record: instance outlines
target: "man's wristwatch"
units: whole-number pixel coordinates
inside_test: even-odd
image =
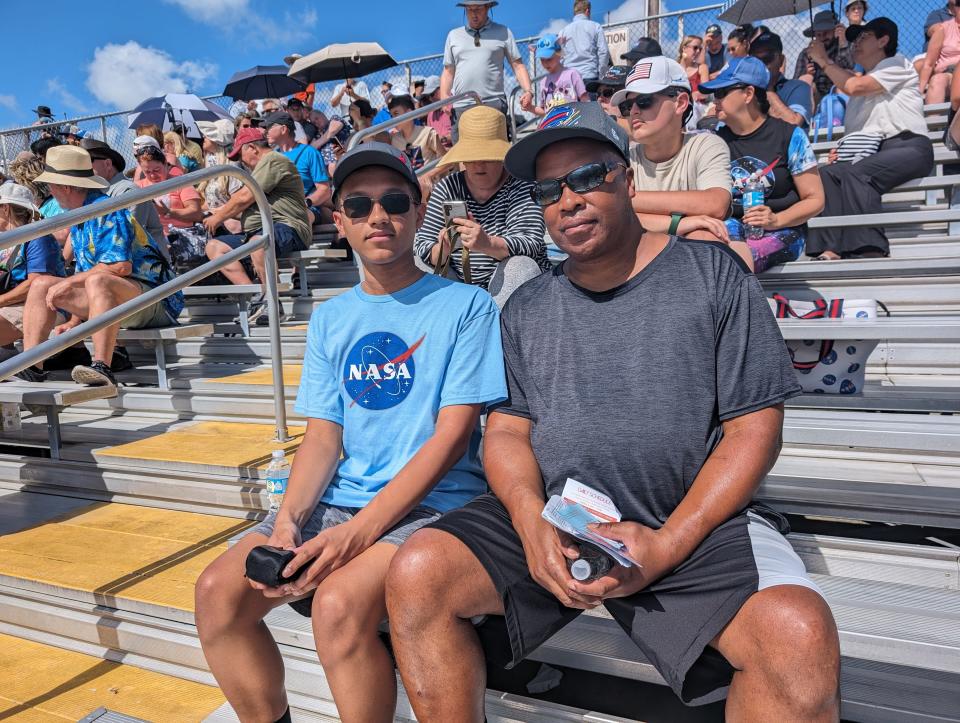
[[[667,233],[670,235],[675,235],[677,232],[680,223],[684,217],[684,214],[677,212],[672,212],[670,215],[671,221]]]

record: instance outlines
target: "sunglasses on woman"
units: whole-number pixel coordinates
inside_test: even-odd
[[[726,97],[729,93],[735,90],[742,90],[750,86],[742,84],[737,84],[726,88],[718,89],[714,90],[713,92],[715,99],[722,99]]]
[[[584,193],[594,190],[603,184],[610,173],[621,168],[626,168],[625,164],[595,162],[578,167],[561,178],[545,180],[536,182],[531,190],[531,196],[535,203],[543,207],[551,205],[560,200],[565,185],[575,193]]]
[[[368,196],[353,196],[342,199],[341,204],[345,215],[349,218],[354,220],[368,217],[373,209],[374,203],[378,203],[387,215],[402,215],[409,211],[413,202],[410,196],[404,193],[394,192],[383,195],[380,199],[374,199]]]
[[[600,97],[607,99],[611,98],[615,93],[617,89],[610,87],[603,87],[598,89],[597,94]]]
[[[651,94],[639,94],[622,102],[617,106],[622,116],[625,117],[629,116],[634,106],[641,110],[649,109],[653,104],[656,97],[659,96],[669,98],[674,98],[678,97],[680,91],[673,89],[667,89],[665,90]]]

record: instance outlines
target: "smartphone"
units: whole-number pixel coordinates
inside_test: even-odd
[[[467,207],[465,201],[454,200],[443,202],[443,213],[445,226],[450,228],[453,224],[453,219],[460,218],[465,219],[469,218]],[[459,247],[459,234],[454,231],[451,235],[452,244],[451,251]]]

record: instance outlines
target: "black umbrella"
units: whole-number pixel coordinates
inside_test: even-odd
[[[754,22],[776,17],[791,16],[807,10],[810,15],[811,25],[813,21],[813,7],[830,3],[832,8],[832,0],[729,0],[722,12],[718,15],[718,19],[737,25]]]
[[[335,44],[296,60],[288,71],[288,75],[307,83],[330,81],[361,77],[377,71],[396,66],[399,64],[377,43],[352,43],[348,44]]]
[[[283,64],[273,66],[257,66],[235,73],[229,80],[222,93],[236,100],[251,100],[267,98],[278,98],[294,94],[305,90],[306,84],[297,79],[287,75],[288,67]]]

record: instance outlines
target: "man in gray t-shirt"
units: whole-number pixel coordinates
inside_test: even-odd
[[[512,147],[504,162],[512,176],[532,182],[551,237],[569,257],[562,266],[521,286],[503,308],[502,331],[509,399],[489,413],[484,442],[484,464],[490,491],[415,533],[394,558],[387,584],[391,636],[399,667],[418,720],[481,720],[485,682],[479,636],[469,620],[478,615],[504,615],[506,624],[485,629],[505,629],[515,665],[585,609],[603,605],[685,704],[700,705],[728,697],[728,715],[747,720],[835,720],[839,715],[839,643],[831,612],[785,537],[786,518],[751,500],[778,455],[785,401],[801,391],[786,348],[757,280],[728,246],[644,231],[629,204],[633,189],[626,135],[598,104],[575,103],[556,108],[552,120]],[[574,581],[567,567],[582,551],[540,516],[548,496],[561,493],[568,477],[609,496],[622,512],[624,522],[597,526],[596,533],[622,542],[635,567],[617,566],[591,582]]]
[[[493,22],[489,17],[490,9],[499,3],[488,0],[464,0],[457,5],[466,9],[467,24],[453,29],[448,34],[444,50],[444,67],[441,77],[440,98],[444,99],[471,90],[476,91],[482,99],[496,97],[498,109],[505,112],[504,61],[508,62],[513,69],[518,83],[524,92],[520,102],[532,101],[533,96],[530,78],[512,33],[506,26]],[[454,106],[460,108],[471,105],[473,101],[463,101]]]

